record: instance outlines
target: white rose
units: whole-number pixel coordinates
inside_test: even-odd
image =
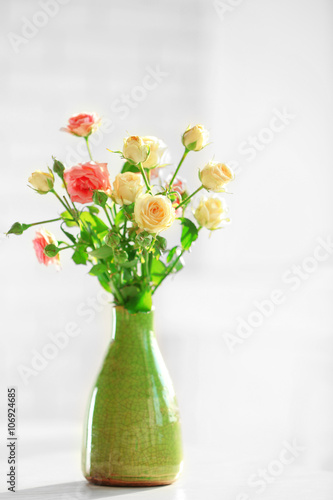
[[[200,179],[202,184],[205,189],[215,192],[219,192],[223,191],[226,184],[234,179],[234,174],[231,168],[226,165],[222,163],[218,163],[213,161],[208,162],[200,173]]]
[[[182,138],[183,145],[189,150],[198,151],[200,150],[208,144],[209,137],[209,133],[202,125],[198,124],[191,128],[188,128],[183,135]]]
[[[212,197],[206,199],[201,199],[198,207],[194,212],[195,217],[200,226],[204,227],[210,230],[214,230],[219,228],[219,225],[223,222],[230,222],[230,219],[226,217],[228,210],[225,202],[218,198]]]
[[[128,160],[135,164],[142,163],[146,161],[149,155],[149,146],[146,145],[141,137],[135,136],[130,136],[124,140],[123,152],[123,156]]]
[[[53,188],[54,182],[54,178],[52,174],[43,172],[41,171],[36,171],[31,174],[31,175],[28,180],[28,181],[39,193],[44,194],[48,192]]]
[[[175,219],[175,211],[170,200],[166,196],[160,195],[153,196],[148,193],[137,198],[135,202],[134,215],[136,222],[140,228],[151,233],[158,233],[166,229],[171,226]]]
[[[166,163],[166,155],[167,147],[165,143],[161,140],[156,137],[152,136],[146,136],[142,138],[145,145],[149,146],[150,150],[149,156],[148,156],[147,160],[143,163],[143,167],[147,169],[151,169],[160,165],[163,163]]]
[[[121,173],[116,176],[113,185],[113,190],[111,195],[115,202],[120,205],[128,205],[134,202],[136,198],[141,192],[143,187],[141,183],[141,174],[138,174],[130,172]]]

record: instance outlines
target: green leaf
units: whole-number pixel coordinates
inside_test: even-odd
[[[72,214],[68,211],[65,211],[60,214],[60,215],[63,219],[67,219],[63,222],[68,226],[66,227],[70,227],[77,226],[76,222],[73,220],[68,220],[73,218]]]
[[[122,168],[121,173],[129,172],[138,173],[140,172],[140,169],[135,165],[129,162],[125,162]]]
[[[104,275],[106,274],[100,274],[102,275],[98,275],[97,277],[102,287],[109,293],[113,293],[110,286],[110,282],[108,278]]]
[[[125,214],[123,210],[120,210],[117,214],[115,218],[115,225],[118,227],[123,223],[125,222]]]
[[[132,203],[128,205],[123,205],[123,209],[126,215],[128,215],[128,216],[133,214],[134,210],[135,203]]]
[[[132,313],[141,312],[148,312],[150,311],[152,307],[152,303],[151,290],[149,290],[145,289],[140,292],[129,300],[129,301],[125,303],[125,306],[128,311]]]
[[[112,248],[106,245],[103,245],[103,246],[90,252],[89,253],[90,256],[95,257],[100,259],[105,258],[111,257],[113,255],[113,251]]]
[[[177,251],[177,249],[180,247],[176,246],[174,247],[169,251],[167,256],[166,259],[166,260],[168,263],[171,262],[171,261],[173,257]]]
[[[49,244],[45,246],[43,251],[46,256],[51,257],[51,258],[56,256],[59,252],[59,248],[55,245],[53,244]]]
[[[151,279],[154,284],[158,286],[164,277],[166,273],[167,268],[166,266],[161,260],[153,259],[151,269]]]
[[[97,276],[103,273],[107,272],[108,269],[106,265],[101,263],[95,265],[90,269],[89,274],[93,276]]]
[[[156,242],[155,244],[160,250],[165,251],[167,247],[167,242],[166,238],[162,237],[158,235],[156,238]]]
[[[135,259],[121,263],[120,264],[122,267],[127,268],[133,267],[137,265],[138,261],[138,259]]]
[[[71,240],[71,242],[75,244],[76,243],[76,239],[75,236],[68,232],[63,228],[63,224],[65,223],[61,223],[60,228],[65,235]]]
[[[180,218],[181,223],[183,227],[181,236],[181,240],[182,248],[185,250],[189,250],[192,244],[198,237],[198,230],[194,223],[189,219],[185,218]]]
[[[97,205],[102,206],[100,207],[105,207],[106,201],[107,203],[108,198],[107,194],[104,192],[99,190],[95,190],[93,193],[93,202]]]
[[[93,214],[97,214],[99,213],[99,209],[96,206],[90,205],[87,207],[90,213]]]
[[[78,247],[75,251],[72,256],[73,261],[77,264],[80,264],[85,265],[88,259],[88,254],[85,250],[84,247]]]
[[[100,218],[95,215],[85,211],[80,213],[80,218],[81,220],[91,226],[94,231],[98,234],[104,231],[108,231],[108,227]]]
[[[120,289],[120,292],[125,302],[129,300],[131,298],[138,294],[138,287],[134,285],[127,285],[129,286],[125,286]]]

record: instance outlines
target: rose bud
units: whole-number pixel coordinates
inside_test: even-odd
[[[224,191],[224,187],[226,184],[234,179],[234,174],[231,168],[226,165],[222,163],[218,163],[210,160],[200,172],[200,179],[202,184],[205,189],[215,192],[220,192]]]
[[[92,133],[96,131],[100,125],[101,121],[100,117],[95,113],[80,113],[69,118],[67,127],[59,129],[65,131],[74,135],[81,137],[88,137]]]
[[[211,230],[219,229],[221,223],[226,222],[224,223],[230,222],[230,219],[226,217],[228,210],[225,202],[218,198],[212,197],[206,199],[201,199],[200,203],[194,212],[194,215],[199,225],[208,229]]]
[[[113,184],[113,190],[111,194],[112,199],[119,205],[129,205],[134,202],[136,198],[141,192],[143,187],[141,183],[142,175],[130,172],[125,172],[117,175]]]
[[[40,194],[44,194],[48,193],[52,188],[53,190],[54,182],[54,178],[52,174],[40,171],[36,171],[31,174],[31,175],[28,180],[28,181],[35,190]]]
[[[142,138],[137,136],[131,136],[125,139],[124,138],[123,154],[124,158],[135,164],[142,163],[146,161],[149,155],[149,146],[145,144]]]
[[[135,220],[139,227],[140,228],[150,233],[158,233],[166,229],[171,226],[175,219],[175,211],[170,200],[166,196],[160,195],[153,196],[148,193],[137,198],[135,202],[134,213]]]
[[[145,145],[149,146],[150,150],[149,156],[148,156],[147,160],[143,162],[143,167],[147,169],[152,169],[156,167],[160,166],[167,161],[167,147],[165,143],[161,140],[156,137],[152,136],[146,136],[141,138]]]
[[[202,125],[198,124],[193,127],[186,130],[182,137],[182,142],[186,149],[193,151],[198,151],[204,148],[208,143],[209,137],[209,133]]]
[[[36,232],[36,236],[33,240],[33,244],[36,254],[38,261],[44,265],[55,264],[59,267],[60,259],[59,253],[52,257],[47,256],[44,251],[45,247],[49,245],[57,245],[56,240],[52,233],[44,229],[40,229],[40,230]]]
[[[93,194],[94,190],[98,190],[108,192],[111,188],[109,177],[109,174],[106,163],[87,162],[83,164],[79,164],[72,167],[64,172],[64,180],[70,197],[73,202],[85,203],[89,203],[93,201]]]

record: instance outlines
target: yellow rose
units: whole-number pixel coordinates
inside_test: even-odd
[[[115,202],[120,205],[128,205],[134,202],[136,198],[142,190],[141,178],[141,174],[138,174],[130,172],[121,173],[116,176],[113,185],[113,190],[111,195]]]
[[[146,161],[149,155],[149,146],[146,145],[141,137],[135,136],[130,136],[124,140],[123,152],[123,156],[128,160],[135,164],[142,163]]]
[[[231,220],[226,217],[228,210],[224,201],[218,198],[211,197],[207,199],[201,199],[200,203],[194,213],[196,219],[200,226],[204,227],[210,230],[218,229],[220,224],[223,222],[228,222]]]
[[[166,229],[171,226],[175,219],[175,211],[170,200],[166,196],[160,195],[152,196],[154,195],[147,194],[137,197],[135,204],[134,213],[135,220],[140,228],[151,233],[158,233]]]
[[[31,175],[28,180],[28,181],[32,186],[34,188],[41,194],[44,194],[48,192],[53,188],[54,182],[54,178],[52,174],[39,171],[34,171]]]
[[[202,125],[198,124],[191,128],[188,128],[183,135],[182,138],[183,145],[189,150],[198,151],[200,150],[208,144],[209,137],[209,133]]]
[[[167,147],[165,143],[161,140],[156,137],[152,136],[142,137],[145,145],[149,146],[150,150],[149,156],[148,156],[147,160],[143,163],[143,167],[147,169],[152,169],[166,162],[166,153]]]
[[[208,162],[202,170],[201,169],[200,176],[201,182],[204,188],[211,191],[215,192],[219,192],[223,191],[226,184],[234,179],[234,174],[230,167],[222,163],[218,163],[213,161]]]

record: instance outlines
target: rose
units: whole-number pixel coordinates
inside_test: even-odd
[[[231,168],[226,165],[222,163],[218,163],[213,161],[208,162],[200,173],[200,179],[202,184],[205,189],[215,192],[219,192],[224,191],[224,187],[226,184],[234,179],[234,174]]]
[[[111,189],[109,174],[106,163],[87,162],[83,164],[77,164],[64,172],[64,178],[70,198],[73,202],[86,203],[92,202],[93,198],[93,190],[100,190],[106,192]]]
[[[113,190],[111,195],[115,202],[120,205],[128,205],[134,202],[136,198],[140,193],[142,191],[141,176],[142,175],[130,172],[125,172],[117,175],[113,184]]]
[[[189,150],[198,151],[204,148],[208,143],[209,137],[209,133],[202,125],[198,124],[191,128],[189,127],[185,132],[182,137],[182,141],[185,148]]]
[[[79,114],[71,116],[68,121],[68,126],[60,129],[72,134],[81,137],[88,137],[89,135],[97,130],[100,124],[101,120],[97,113],[79,113]]]
[[[134,213],[134,217],[136,222],[140,228],[151,233],[158,233],[166,229],[171,226],[175,219],[175,210],[170,200],[166,196],[160,195],[153,196],[148,193],[137,198],[135,202]]]
[[[124,138],[123,154],[124,158],[135,164],[142,163],[146,161],[149,155],[149,146],[145,144],[142,138],[137,136],[131,136],[125,139]]]
[[[211,197],[207,199],[202,198],[194,213],[195,217],[200,226],[204,227],[210,230],[214,230],[219,228],[219,225],[223,222],[228,222],[231,220],[225,216],[228,211],[225,202],[218,198],[214,197]]]
[[[143,167],[147,169],[152,169],[158,166],[162,166],[161,164],[166,162],[166,153],[167,147],[165,143],[161,140],[156,137],[152,136],[146,136],[141,138],[145,145],[149,146],[150,150],[147,160],[143,162]]]
[[[33,244],[36,255],[38,260],[41,264],[48,265],[53,263],[59,266],[60,262],[60,258],[59,253],[53,257],[47,256],[44,252],[44,248],[48,245],[52,244],[57,245],[56,239],[52,233],[43,228],[36,232],[36,236],[33,240]]]
[[[53,190],[54,182],[54,177],[52,174],[43,172],[38,170],[34,172],[33,172],[29,178],[28,181],[38,193],[43,194],[44,194],[48,193],[52,188]]]

